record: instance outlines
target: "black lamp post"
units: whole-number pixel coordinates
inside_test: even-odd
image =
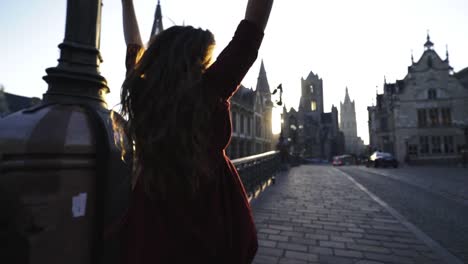
[[[0,203],[3,219],[7,224],[0,227],[1,234],[8,234],[5,241],[12,241],[9,245],[10,263],[98,263],[107,262],[118,263],[118,239],[104,239],[104,229],[108,227],[122,215],[127,206],[130,189],[130,168],[122,162],[119,137],[114,137],[113,123],[104,96],[109,91],[106,80],[99,72],[99,66],[102,61],[99,50],[100,42],[101,0],[68,0],[65,37],[59,47],[61,51],[58,66],[47,69],[47,75],[43,78],[48,84],[48,90],[43,96],[42,103],[29,109],[14,113],[0,120],[0,196],[11,203]],[[124,123],[122,118],[115,114],[115,125],[120,126]]]
[[[285,168],[284,166],[287,161],[288,163],[288,144],[287,139],[285,139],[283,131],[284,122],[283,117],[281,117],[280,132],[280,134],[277,145],[277,149],[280,151],[280,155],[282,166],[283,164],[282,169],[286,169]],[[276,105],[281,106],[283,105],[282,97],[283,93],[282,83],[272,92],[272,95],[276,94],[279,90],[279,99],[280,100],[276,101]]]
[[[46,69],[47,75],[43,78],[49,85],[48,89],[44,97],[45,103],[54,102],[60,102],[83,103],[89,105],[101,106],[102,108],[107,107],[104,97],[109,91],[106,79],[99,73],[99,66],[102,61],[99,49],[100,48],[101,0],[85,0],[81,1],[73,0],[68,0],[67,5],[66,27],[64,40],[59,46],[61,51],[58,66]]]
[[[280,84],[274,91],[273,89],[272,95],[275,95],[279,90],[279,100],[274,102],[277,104],[275,105],[282,106],[283,104],[282,99],[283,91],[282,84]],[[281,128],[279,140],[278,144],[282,144],[284,139],[283,130],[283,125],[281,122]]]
[[[276,105],[278,106],[282,106],[283,104],[282,99],[283,91],[282,84],[279,84],[278,87],[273,90],[272,95],[275,95],[279,90],[279,100],[275,101]],[[281,128],[282,130],[282,127]]]

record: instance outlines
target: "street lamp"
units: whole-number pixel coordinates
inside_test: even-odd
[[[23,111],[17,112],[0,119],[0,197],[17,202],[6,209],[0,208],[2,215],[8,215],[6,226],[8,226],[6,241],[23,241],[21,243],[9,245],[8,259],[10,263],[21,263],[19,258],[26,259],[31,263],[117,263],[119,240],[115,237],[109,240],[104,240],[104,229],[121,217],[127,208],[130,191],[130,168],[121,159],[121,150],[115,146],[126,145],[114,140],[114,125],[118,128],[124,124],[124,119],[114,113],[114,123],[104,97],[109,91],[105,78],[100,74],[99,66],[102,61],[100,50],[101,0],[68,0],[64,42],[59,45],[60,55],[58,66],[46,69],[47,75],[43,78],[49,85],[41,103]]]
[[[288,162],[288,147],[291,141],[291,138],[289,138],[285,139],[283,131],[284,122],[284,118],[282,115],[281,119],[280,130],[280,134],[279,139],[277,144],[277,148],[280,152],[280,156],[282,165],[284,166],[286,162]],[[279,100],[275,101],[276,105],[278,106],[282,106],[283,104],[282,98],[283,92],[282,84],[279,84],[277,88],[272,92],[272,95],[275,95],[279,90]]]
[[[280,85],[272,92],[272,95],[275,95],[278,91],[280,92],[279,95],[279,100],[277,101],[276,102],[277,105],[280,106],[283,104],[282,99],[283,91],[282,84],[278,84]]]

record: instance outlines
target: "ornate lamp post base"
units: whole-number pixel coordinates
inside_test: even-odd
[[[32,108],[12,114],[0,120],[0,196],[3,201],[13,201],[5,205],[0,202],[2,217],[6,215],[7,230],[0,230],[2,234],[7,234],[7,241],[18,241],[10,244],[7,258],[10,263],[119,263],[119,241],[116,237],[104,238],[104,230],[120,218],[127,207],[130,188],[130,166],[121,160],[120,142],[114,142],[121,138],[113,129],[113,123],[104,97],[109,91],[105,78],[100,75],[99,70],[100,61],[99,46],[101,0],[67,0],[67,20],[64,44],[60,44],[61,53],[58,66],[47,70],[47,75],[43,79],[50,85],[41,104]],[[115,115],[117,126],[122,126],[125,121],[120,116]]]

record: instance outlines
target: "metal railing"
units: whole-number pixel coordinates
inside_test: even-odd
[[[238,171],[247,193],[250,197],[254,197],[258,190],[263,189],[266,184],[275,182],[275,177],[276,173],[280,170],[281,164],[280,156],[279,151],[272,151],[260,154],[241,158],[232,160]]]

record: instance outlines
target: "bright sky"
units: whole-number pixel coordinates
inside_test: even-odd
[[[416,60],[420,58],[428,29],[440,57],[445,58],[445,46],[448,45],[451,65],[458,71],[468,66],[468,0],[331,0],[324,1],[302,0],[276,0],[272,12],[258,59],[242,83],[246,86],[255,88],[260,65],[260,59],[264,59],[269,82],[272,89],[283,82],[285,104],[289,108],[298,106],[299,102],[301,77],[306,78],[310,70],[320,75],[324,81],[325,109],[329,112],[332,104],[339,106],[339,102],[344,100],[345,86],[349,87],[351,99],[356,101],[358,133],[368,144],[367,107],[375,101],[376,85],[381,92],[384,76],[391,82],[405,77],[409,63],[412,49]],[[59,53],[57,45],[63,41],[65,24],[66,0],[1,0],[0,9],[0,83],[4,84],[7,91],[15,94],[40,97],[48,88],[42,79],[46,68],[56,66]],[[165,27],[183,23],[212,30],[218,45],[216,55],[229,42],[239,21],[243,18],[247,0],[161,0]],[[121,11],[121,0],[103,0],[101,51],[104,61],[101,67],[102,75],[107,78],[112,93],[107,97],[110,108],[118,103],[119,91],[124,75],[125,46],[123,37]],[[148,40],[157,0],[134,0],[142,37]],[[279,132],[279,107],[274,114],[274,132]]]

